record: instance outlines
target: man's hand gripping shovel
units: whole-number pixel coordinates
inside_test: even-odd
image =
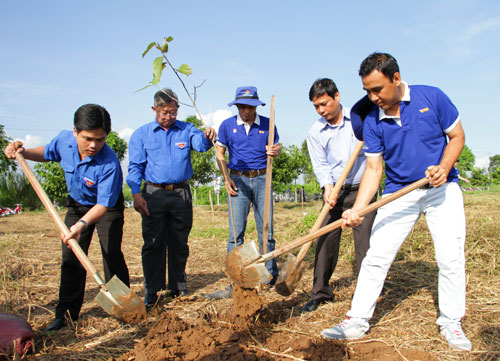
[[[281,270],[277,281],[275,287],[277,293],[283,296],[289,296],[295,289],[303,274],[306,264],[302,263],[314,240],[313,238],[312,240],[302,245],[302,246],[296,258],[293,254],[289,254],[285,263]],[[317,231],[320,228],[329,212],[336,202],[337,196],[342,186],[350,172],[365,142],[359,141],[356,146],[341,174],[334,187],[330,195],[330,199],[333,203],[332,207],[329,203],[325,203],[315,223],[311,229],[310,233]]]
[[[280,248],[261,256],[258,251],[255,242],[248,242],[234,249],[227,254],[225,264],[225,272],[235,283],[244,288],[254,288],[261,284],[266,282],[272,278],[265,266],[265,262],[286,253],[331,231],[342,226],[344,220],[340,219],[307,235],[297,239]],[[363,216],[398,198],[429,183],[430,179],[423,178],[377,201],[358,211],[359,216]]]

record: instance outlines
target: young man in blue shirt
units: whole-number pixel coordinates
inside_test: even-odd
[[[457,109],[440,89],[428,86],[409,85],[402,81],[397,62],[391,55],[384,53],[373,53],[362,62],[359,73],[368,98],[376,105],[364,120],[363,133],[366,148],[367,164],[362,179],[360,189],[353,208],[344,212],[345,225],[357,226],[364,220],[356,212],[366,206],[379,187],[385,160],[386,183],[384,194],[392,193],[425,176],[430,179],[430,184],[412,192],[380,208],[374,223],[368,252],[362,264],[351,308],[347,314],[347,319],[340,324],[320,332],[324,338],[343,339],[357,339],[363,337],[369,328],[368,322],[372,316],[386,276],[399,248],[423,212],[434,243],[436,259],[439,270],[438,287],[440,316],[437,321],[442,335],[453,349],[470,350],[472,345],[461,329],[461,320],[465,313],[465,259],[464,254],[465,232],[465,218],[462,193],[458,185],[458,171],[453,167],[464,146],[465,138]]]
[[[332,79],[323,78],[315,81],[309,90],[309,98],[321,118],[314,122],[308,132],[307,139],[308,149],[315,175],[323,191],[324,202],[330,204],[331,209],[324,221],[323,226],[331,223],[341,218],[343,211],[352,207],[357,195],[362,175],[365,169],[366,158],[362,150],[358,156],[341,189],[335,199],[330,199],[335,184],[343,171],[354,149],[359,141],[354,134],[351,120],[350,109],[343,107],[340,103],[340,94],[336,85]],[[313,287],[311,293],[311,299],[301,309],[302,313],[314,311],[323,303],[334,300],[332,290],[329,284],[330,279],[336,267],[339,252],[342,229],[337,229],[319,238],[316,246]],[[376,211],[366,216],[364,222],[353,230],[357,267],[356,276],[369,247],[370,234]],[[375,194],[371,201],[377,199]]]
[[[115,153],[104,141],[111,130],[111,122],[109,114],[103,107],[93,104],[87,104],[80,107],[75,113],[73,131],[63,131],[47,145],[25,150],[20,142],[9,144],[5,150],[6,155],[13,160],[16,151],[22,153],[25,159],[40,162],[55,161],[60,163],[64,171],[69,195],[67,204],[68,208],[65,221],[70,233],[63,238],[60,289],[55,319],[45,331],[58,330],[66,324],[65,316],[69,315],[72,320],[78,319],[84,296],[86,272],[74,254],[68,247],[68,241],[73,237],[87,255],[95,227],[97,229],[102,252],[105,279],[106,283],[115,275],[129,287],[129,274],[121,249],[124,219],[123,214],[124,209],[122,189],[123,177],[119,161]]]
[[[154,94],[154,105],[155,121],[146,124],[139,128],[132,134],[129,144],[129,162],[127,182],[131,189],[134,201],[134,208],[142,215],[142,230],[144,242],[142,249],[142,260],[144,276],[145,297],[144,302],[148,308],[156,304],[158,291],[166,290],[166,253],[168,248],[168,288],[172,297],[187,294],[185,268],[189,253],[188,238],[192,225],[192,199],[188,180],[194,175],[190,155],[192,150],[204,152],[211,148],[216,134],[214,128],[208,127],[204,133],[195,128],[193,124],[176,120],[179,106],[177,96],[171,89],[163,89]],[[141,186],[143,179],[145,183],[141,193]]]
[[[275,157],[279,155],[281,151],[278,133],[275,126],[275,137],[273,146],[268,148],[269,118],[258,115],[256,111],[257,106],[266,104],[259,100],[256,87],[250,86],[237,87],[234,101],[230,102],[228,106],[236,105],[239,114],[223,121],[219,128],[217,147],[217,159],[221,167],[230,168],[230,178],[225,182],[225,187],[233,207],[234,226],[236,235],[233,234],[233,227],[229,209],[229,238],[227,248],[227,252],[243,244],[250,204],[253,204],[254,214],[260,246],[262,250],[262,240],[267,156]],[[275,250],[275,241],[273,237],[273,209],[271,200],[269,216],[269,232],[263,237],[268,237],[268,251]],[[206,296],[212,299],[232,297],[232,286],[230,285],[224,290],[220,290]],[[273,277],[271,284],[275,284],[278,274],[278,268],[274,259],[265,264]],[[229,153],[229,164],[227,164],[225,156],[226,149]]]

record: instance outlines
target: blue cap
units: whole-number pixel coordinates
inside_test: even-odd
[[[236,88],[235,100],[229,103],[228,106],[231,106],[237,104],[244,104],[252,106],[265,105],[265,103],[261,102],[258,97],[257,88],[252,86],[245,86]]]
[[[358,140],[363,141],[363,128],[364,120],[368,114],[372,112],[376,107],[374,103],[370,101],[369,97],[366,95],[361,99],[351,108],[351,112],[350,116],[351,122],[353,129],[355,135]]]

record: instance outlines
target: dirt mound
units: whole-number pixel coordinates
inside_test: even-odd
[[[318,360],[343,360],[347,354],[346,347],[340,343],[314,340],[298,335],[291,336],[275,333],[261,324],[243,329],[234,328],[230,322],[218,323],[211,323],[202,321],[197,324],[190,324],[169,312],[164,312],[160,318],[150,329],[147,335],[137,344],[133,350],[114,360],[118,361],[193,360],[233,360],[237,361],[248,360],[271,360],[290,359],[290,357]]]

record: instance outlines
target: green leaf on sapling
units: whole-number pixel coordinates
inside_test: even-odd
[[[179,72],[183,74],[188,76],[192,74],[192,70],[188,65],[184,64],[183,64],[177,69],[175,69]]]
[[[153,63],[153,79],[151,83],[155,85],[156,84],[160,81],[162,74],[163,69],[164,67],[163,60],[163,56],[162,56],[155,58],[155,59]]]
[[[149,50],[157,43],[154,42],[150,43],[144,52],[143,52],[142,56],[144,59],[144,57],[149,51]]]

